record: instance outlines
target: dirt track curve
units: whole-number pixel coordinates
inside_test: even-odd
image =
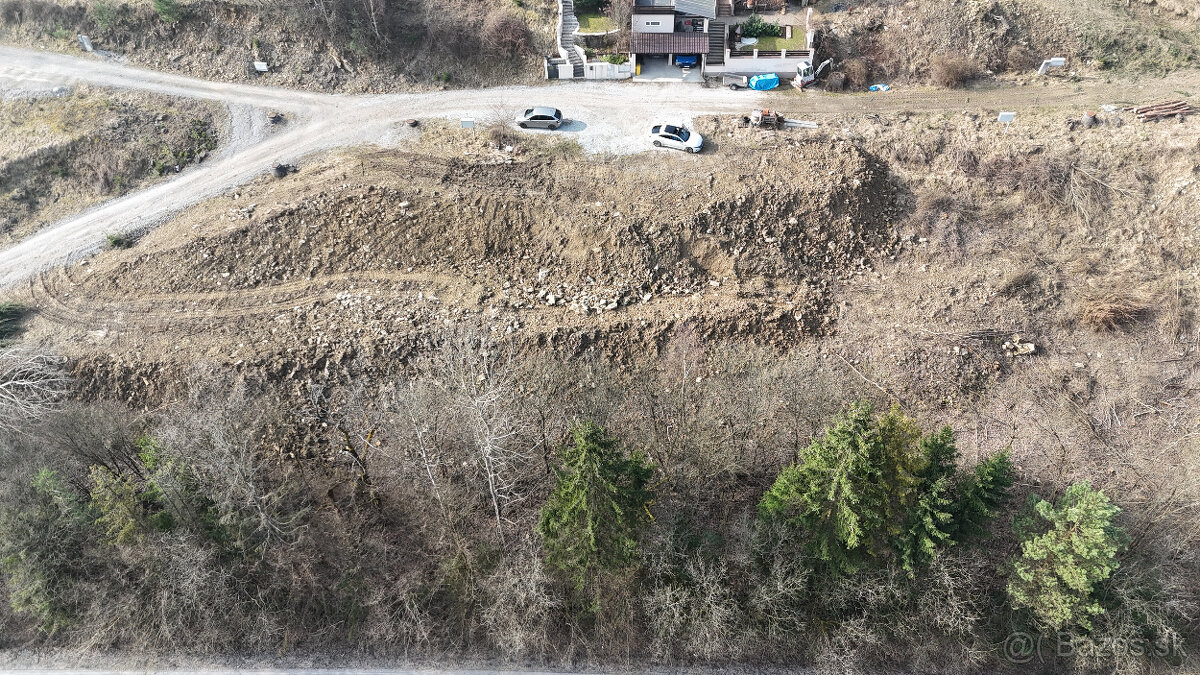
[[[212,160],[186,170],[171,179],[95,207],[60,222],[0,252],[0,288],[17,285],[46,268],[97,252],[108,234],[149,229],[194,204],[253,180],[278,162],[293,162],[318,151],[366,144],[395,145],[411,132],[402,122],[409,118],[486,118],[536,102],[561,108],[576,121],[569,131],[589,153],[641,151],[645,124],[654,118],[689,119],[701,114],[729,114],[768,104],[801,114],[815,113],[953,110],[1096,104],[1117,100],[1146,100],[1200,82],[1196,73],[1186,73],[1133,86],[1100,82],[1023,87],[997,87],[961,92],[918,90],[883,94],[829,95],[816,92],[763,94],[679,84],[635,85],[625,82],[569,82],[540,87],[512,87],[410,94],[355,96],[325,94],[203,80],[125,66],[96,57],[79,57],[0,46],[0,91],[81,83],[223,102],[229,108],[233,139]],[[262,117],[266,108],[285,111],[292,120],[282,131],[269,135],[246,118]]]

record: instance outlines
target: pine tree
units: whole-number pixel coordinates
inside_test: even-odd
[[[1092,596],[1094,585],[1108,578],[1120,566],[1115,557],[1124,543],[1124,532],[1112,523],[1120,511],[1101,491],[1093,489],[1089,483],[1081,482],[1071,486],[1057,504],[1038,499],[1034,506],[1035,512],[1045,523],[1046,531],[1039,535],[1031,535],[1023,541],[1021,555],[1014,561],[1007,589],[1013,608],[1028,608],[1040,625],[1053,630],[1060,630],[1071,625],[1091,629],[1090,618],[1104,611]]]
[[[824,436],[802,451],[800,463],[785,468],[759,503],[760,518],[766,521],[782,522],[805,532],[811,554],[826,563],[833,574],[853,573],[870,557],[884,552],[890,539],[899,534],[916,499],[920,479],[915,473],[922,460],[917,445],[919,434],[914,422],[894,409],[876,422],[870,404],[858,403],[840,417]]]
[[[620,570],[637,558],[637,540],[641,530],[650,521],[649,506],[654,499],[648,484],[654,469],[641,453],[634,452],[626,458],[616,439],[607,436],[605,430],[589,421],[572,429],[573,443],[560,449],[558,455],[562,466],[555,468],[557,484],[540,517],[538,530],[543,539],[548,563],[568,576],[580,591],[598,572]]]

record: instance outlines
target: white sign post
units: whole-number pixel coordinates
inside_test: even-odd
[[[997,121],[1006,124],[1005,134],[1007,134],[1010,127],[1015,118],[1015,112],[1000,112],[998,116]]]
[[[1037,72],[1040,75],[1046,75],[1050,68],[1059,68],[1065,66],[1066,60],[1064,57],[1055,57],[1043,61]]]
[[[475,128],[476,126],[474,118],[462,118],[460,121],[461,128],[466,129],[471,129],[473,137],[476,135]]]

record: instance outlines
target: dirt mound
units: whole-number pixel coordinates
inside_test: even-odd
[[[214,201],[150,236],[133,250],[108,252],[86,267],[44,276],[32,289],[42,317],[94,332],[100,342],[135,333],[191,359],[262,364],[279,377],[326,370],[351,359],[403,361],[446,322],[480,321],[538,344],[575,351],[656,348],[679,322],[692,323],[701,333],[783,344],[830,328],[829,305],[833,284],[867,270],[876,256],[891,251],[894,195],[884,167],[850,142],[812,141],[797,149],[784,169],[765,156],[745,163],[709,156],[668,177],[652,158],[638,157],[596,163],[539,162],[489,165],[379,152],[309,173],[309,179],[264,183],[252,193]],[[356,169],[355,182],[346,182],[346,167]]]

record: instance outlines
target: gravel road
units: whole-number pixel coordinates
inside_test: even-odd
[[[193,204],[221,194],[267,172],[276,162],[294,163],[307,155],[330,149],[367,144],[395,143],[411,133],[402,123],[407,118],[475,118],[481,121],[509,115],[532,104],[553,105],[576,121],[568,131],[589,153],[626,153],[647,150],[644,134],[653,119],[689,120],[698,115],[745,112],[759,106],[785,107],[789,111],[822,113],[1003,107],[1009,109],[1077,102],[1082,105],[1111,100],[1117,96],[1141,100],[1197,82],[1195,74],[1166,78],[1132,88],[1104,83],[1020,88],[1005,87],[965,92],[927,91],[894,92],[884,95],[826,95],[818,93],[762,93],[678,84],[634,84],[627,82],[565,82],[536,87],[510,87],[411,94],[360,96],[326,94],[203,80],[132,67],[98,57],[82,57],[0,46],[0,95],[82,83],[224,102],[230,111],[229,138],[212,159],[143,190],[109,201],[41,230],[37,234],[0,251],[0,289],[17,284],[42,269],[97,252],[108,234],[143,230],[155,226]],[[268,109],[286,112],[291,120],[284,129],[268,135],[259,121]]]

